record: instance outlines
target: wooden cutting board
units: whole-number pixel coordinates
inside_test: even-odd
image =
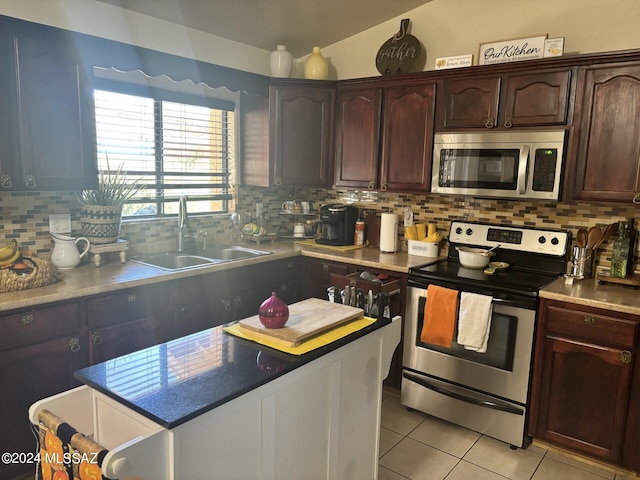
[[[263,326],[257,315],[239,321],[240,328],[263,335],[272,340],[287,346],[294,347],[306,340],[326,331],[350,321],[362,318],[364,314],[363,309],[334,303],[316,298],[311,298],[289,305],[289,318],[284,327],[277,329],[270,329]]]

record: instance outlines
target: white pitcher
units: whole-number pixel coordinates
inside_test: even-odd
[[[51,236],[54,241],[54,247],[51,256],[51,262],[60,270],[70,270],[79,264],[81,259],[88,251],[90,247],[90,243],[86,238],[82,237],[75,238],[63,235],[51,233]],[[84,249],[80,254],[76,244],[80,241],[84,241],[86,245]]]

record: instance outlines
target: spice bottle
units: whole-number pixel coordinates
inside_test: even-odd
[[[627,266],[629,254],[629,237],[627,231],[627,224],[624,222],[619,222],[618,237],[614,240],[613,245],[610,274],[611,277],[624,278],[627,273]]]

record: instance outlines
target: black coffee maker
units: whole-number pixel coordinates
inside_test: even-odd
[[[316,243],[321,244],[337,246],[353,245],[354,239],[355,226],[359,212],[357,207],[349,205],[339,204],[329,204],[321,206],[320,213],[320,228],[321,236],[316,239]]]

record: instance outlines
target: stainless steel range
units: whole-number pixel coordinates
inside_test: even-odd
[[[565,273],[571,234],[567,231],[455,221],[450,226],[448,255],[445,260],[427,266],[412,268],[409,273],[407,316],[405,323],[403,369],[401,400],[403,405],[458,424],[519,447],[527,446],[529,439],[525,432],[528,408],[530,373],[539,290]],[[421,340],[427,295],[430,284],[458,292],[458,299],[465,292],[483,296],[489,307],[490,328],[485,353],[471,350],[456,342],[460,321],[456,319],[454,336],[450,346],[433,344]],[[483,269],[466,269],[459,262],[457,246],[498,247],[492,261],[509,263],[508,267],[487,275]]]

